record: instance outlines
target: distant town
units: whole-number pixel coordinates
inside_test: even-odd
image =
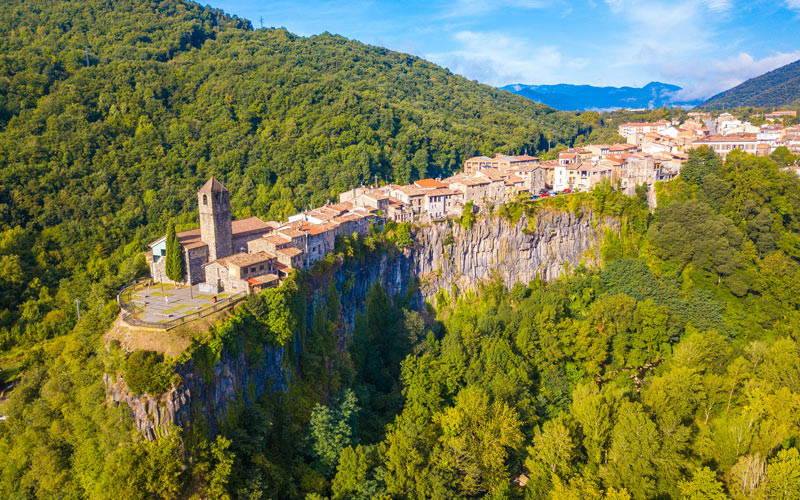
[[[203,293],[243,293],[276,286],[294,269],[306,268],[334,251],[335,237],[345,235],[367,235],[371,226],[387,221],[423,223],[461,216],[466,206],[481,214],[491,207],[523,197],[535,198],[590,190],[606,180],[626,195],[634,195],[638,186],[645,186],[652,197],[654,182],[668,180],[677,176],[691,149],[707,145],[724,159],[734,149],[765,157],[783,145],[795,154],[800,153],[800,126],[784,127],[780,121],[797,116],[795,111],[779,111],[765,115],[765,125],[757,126],[726,113],[714,118],[708,113],[691,112],[683,123],[669,121],[624,123],[617,130],[628,142],[616,144],[592,144],[560,152],[557,159],[544,161],[529,155],[478,156],[465,160],[463,172],[447,178],[418,180],[408,185],[361,186],[340,194],[338,202],[305,211],[289,217],[287,222],[264,221],[256,217],[232,221],[229,190],[213,177],[198,192],[199,228],[177,233],[177,238],[184,255],[185,274],[183,284],[198,285]],[[163,236],[151,244],[147,257],[154,282],[171,283],[165,270],[167,238]]]

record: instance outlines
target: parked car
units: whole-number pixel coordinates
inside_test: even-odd
[[[545,193],[541,194],[542,199],[543,198],[545,197],[549,197],[552,195],[549,193]]]

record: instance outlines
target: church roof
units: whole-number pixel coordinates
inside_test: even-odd
[[[228,191],[227,188],[213,177],[212,177],[200,188],[199,192],[215,193],[216,192],[224,192]]]

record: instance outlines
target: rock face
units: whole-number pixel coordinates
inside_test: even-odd
[[[526,283],[537,278],[551,280],[583,262],[589,266],[597,264],[592,249],[600,244],[603,226],[617,229],[614,220],[597,220],[592,215],[576,216],[571,213],[554,211],[540,214],[531,223],[524,217],[515,224],[501,217],[482,217],[468,230],[456,223],[443,222],[426,225],[416,230],[413,246],[396,255],[385,254],[375,255],[363,262],[353,261],[344,264],[325,277],[312,278],[310,295],[307,302],[307,324],[311,324],[314,310],[325,304],[328,280],[335,280],[341,301],[341,313],[346,327],[339,346],[344,349],[347,336],[352,331],[355,314],[365,310],[367,292],[373,283],[380,282],[389,295],[413,293],[412,303],[419,308],[440,290],[451,292],[454,282],[460,291],[471,289],[493,275],[501,277],[507,288],[518,282]],[[131,407],[137,428],[147,440],[168,432],[170,425],[184,426],[202,416],[210,433],[215,434],[218,425],[232,405],[257,399],[265,390],[285,392],[290,381],[285,349],[279,346],[265,345],[262,359],[248,359],[241,348],[236,355],[223,349],[220,359],[213,368],[213,376],[206,378],[191,360],[177,368],[182,383],[160,396],[131,394],[120,377],[104,376],[110,402],[124,403]],[[294,353],[300,350],[299,335],[295,335]]]
[[[168,433],[171,425],[183,426],[202,416],[212,434],[216,433],[218,424],[232,404],[240,399],[246,403],[251,402],[265,390],[284,391],[288,388],[288,377],[283,368],[285,348],[265,345],[262,360],[249,360],[242,349],[235,356],[223,349],[219,360],[213,367],[213,374],[208,381],[191,360],[175,370],[181,378],[181,383],[167,392],[157,396],[131,394],[121,377],[104,376],[108,399],[116,403],[125,403],[131,408],[137,430],[141,432],[145,439],[151,440]]]
[[[509,288],[518,282],[527,283],[537,277],[548,281],[556,278],[565,271],[565,264],[572,269],[585,260],[586,265],[593,265],[597,263],[590,250],[599,243],[602,234],[598,228],[600,224],[589,216],[577,217],[570,213],[558,211],[539,214],[533,225],[533,230],[529,231],[527,217],[514,224],[505,218],[497,217],[478,219],[471,229],[465,229],[457,224],[438,224],[426,226],[419,230],[415,237],[416,248],[413,252],[415,271],[423,286],[426,298],[440,289],[449,290],[454,282],[460,290],[471,289],[494,273],[498,274]]]

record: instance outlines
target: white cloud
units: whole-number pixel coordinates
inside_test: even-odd
[[[553,4],[545,0],[455,0],[446,7],[444,13],[444,17],[464,17],[482,15],[499,9],[508,8],[535,9],[545,8]]]
[[[443,53],[426,54],[426,58],[444,66],[456,73],[493,85],[504,85],[511,82],[532,83],[560,83],[565,79],[566,73],[585,67],[588,63],[588,59],[576,59],[568,60],[563,57],[557,47],[549,45],[535,46],[528,40],[495,32],[464,31],[456,32],[453,37],[459,46],[456,50]]]
[[[679,98],[689,99],[706,98],[736,86],[749,79],[773,70],[796,60],[800,59],[800,50],[792,52],[779,53],[756,60],[751,54],[742,53],[724,60],[711,60],[704,66],[698,65],[675,70],[675,76],[689,80],[693,80],[698,83],[689,86],[677,94]]]
[[[785,0],[785,6],[791,9],[800,10],[800,0]]]
[[[702,0],[708,9],[714,12],[725,12],[729,10],[732,6],[732,2],[729,0]]]

